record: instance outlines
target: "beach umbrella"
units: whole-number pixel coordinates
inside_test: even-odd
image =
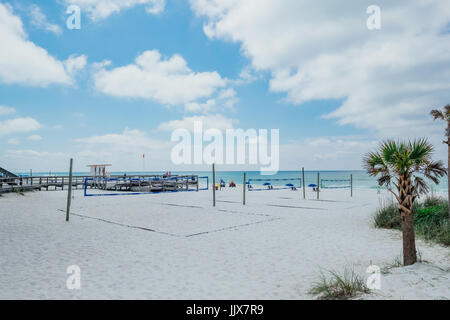
[[[289,183],[287,184],[286,185],[286,186],[291,187],[295,186],[294,185],[290,183]]]
[[[317,185],[315,184],[309,184],[308,187],[317,187]]]
[[[269,182],[265,183],[262,185],[267,186],[271,185],[271,183],[267,183]]]

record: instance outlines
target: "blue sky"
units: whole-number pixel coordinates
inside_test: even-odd
[[[420,1],[402,2],[396,6],[380,0],[382,10],[388,18],[380,31],[371,31],[364,27],[367,17],[366,2],[359,7],[343,5],[334,11],[330,0],[317,5],[312,1],[260,1],[267,10],[259,8],[254,1],[148,0],[146,4],[123,5],[123,1],[115,0],[114,12],[101,5],[103,0],[16,1],[0,1],[6,20],[0,26],[0,36],[4,37],[4,66],[11,65],[11,71],[0,72],[0,165],[15,171],[47,171],[64,170],[70,157],[74,157],[77,171],[94,162],[113,162],[115,170],[141,170],[141,153],[147,153],[146,170],[202,169],[206,167],[178,167],[170,163],[170,130],[161,127],[175,128],[171,121],[186,124],[194,117],[202,117],[206,121],[219,122],[223,130],[229,122],[236,128],[280,129],[281,169],[295,169],[303,165],[310,169],[360,169],[361,155],[375,146],[384,137],[410,138],[428,136],[438,144],[443,128],[427,118],[428,109],[448,103],[448,72],[436,77],[432,70],[449,70],[449,59],[441,56],[442,52],[449,52],[448,37],[449,5],[444,3],[420,7]],[[121,67],[138,64],[135,59],[149,51],[160,58],[146,70],[158,80],[146,84],[130,68],[127,73],[118,73]],[[81,30],[68,30],[66,9],[71,3],[81,6]],[[401,55],[419,44],[439,43],[440,47],[431,52],[406,59]],[[151,74],[166,62],[190,75],[170,83],[171,70]],[[212,109],[190,109],[187,105],[205,103],[211,99],[216,103]],[[409,17],[396,18],[401,3],[406,6]],[[24,35],[10,29],[19,20]],[[74,70],[69,70],[68,59],[79,64]],[[32,50],[22,50],[21,42],[34,46]],[[437,157],[444,158],[444,149],[438,145]],[[324,20],[331,28],[318,31],[323,24]],[[239,170],[246,166],[234,166],[225,168]],[[24,122],[11,123],[16,119],[29,119]],[[436,19],[433,23],[426,19],[429,15]],[[184,61],[186,70],[178,64]],[[340,9],[344,13],[337,20]],[[367,51],[375,56],[367,58]],[[226,98],[219,97],[226,92]]]

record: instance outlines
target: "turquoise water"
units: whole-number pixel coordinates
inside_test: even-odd
[[[365,188],[376,189],[378,186],[376,178],[370,177],[363,170],[358,171],[319,171],[320,180],[324,179],[329,180],[347,180],[345,181],[324,181],[324,186],[335,187],[349,185],[350,174],[353,176],[353,188]],[[279,171],[276,175],[265,176],[261,175],[259,171],[247,171],[247,179],[298,179],[302,177],[302,171]],[[222,179],[226,182],[233,181],[237,184],[243,184],[243,171],[216,171],[216,184]],[[317,171],[305,171],[305,183],[307,187],[310,184],[317,184]],[[172,174],[186,175],[195,174],[201,176],[208,176],[211,183],[212,179],[212,171],[198,171],[194,172],[182,171],[174,172],[173,170]],[[447,177],[443,177],[439,185],[429,184],[434,191],[447,191]],[[129,177],[131,175],[148,174],[164,174],[164,172],[158,171],[150,171],[148,172],[112,172],[111,175],[122,175],[126,173]],[[275,186],[283,186],[288,183],[292,183],[298,186],[299,180],[295,181],[268,181]],[[33,176],[44,175],[48,175],[50,172],[35,172]],[[51,175],[68,175],[68,172],[52,172]],[[77,172],[73,175],[89,175],[89,172]],[[254,185],[262,184],[267,181],[253,182]]]

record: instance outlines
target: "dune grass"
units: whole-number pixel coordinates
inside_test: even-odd
[[[328,271],[329,275],[328,278],[322,271],[318,281],[314,284],[309,293],[318,296],[318,299],[325,300],[344,300],[354,298],[362,294],[370,293],[370,289],[366,286],[366,282],[364,278],[353,271],[353,270],[346,268],[342,274],[335,271]]]
[[[414,222],[416,235],[428,241],[433,241],[442,244],[446,246],[450,246],[450,222],[448,216],[448,202],[444,199],[433,197],[429,197],[422,202],[415,205],[414,210]],[[393,201],[387,203],[383,203],[374,215],[374,226],[378,228],[395,229],[400,230],[402,229],[401,218],[396,205]]]

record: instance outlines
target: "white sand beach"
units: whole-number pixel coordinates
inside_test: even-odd
[[[305,201],[300,191],[281,190],[275,191],[247,192],[247,206],[242,206],[242,188],[217,191],[217,206],[212,208],[212,190],[207,191],[107,197],[84,197],[81,190],[74,191],[70,221],[65,222],[66,191],[46,191],[21,194],[6,194],[0,197],[0,299],[315,299],[308,292],[323,270],[341,271],[345,268],[351,268],[367,278],[366,268],[372,264],[382,267],[389,265],[402,253],[401,232],[377,229],[372,226],[372,216],[380,201],[389,197],[385,191],[378,195],[376,190],[354,190],[354,198],[350,197],[349,190],[323,190],[317,202],[315,193],[308,191]],[[389,274],[381,274],[381,290],[359,297],[363,299],[450,299],[450,249],[418,239],[417,246],[424,262],[409,267],[392,269]],[[81,288],[77,290],[66,289],[66,268],[71,265],[78,265],[81,270]]]

